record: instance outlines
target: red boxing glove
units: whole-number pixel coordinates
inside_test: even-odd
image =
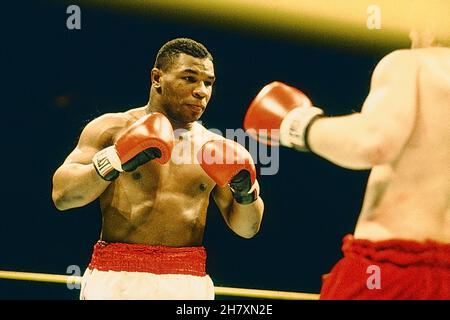
[[[125,130],[119,137],[114,145],[101,150],[94,155],[93,160],[94,167],[99,175],[104,179],[108,181],[116,179],[121,171],[133,171],[139,166],[153,159],[161,164],[167,163],[170,159],[171,154],[174,142],[174,135],[172,126],[169,120],[161,113],[152,113],[141,118]]]
[[[250,136],[264,143],[271,145],[276,145],[281,144],[288,147],[293,147],[301,151],[309,151],[307,136],[309,128],[313,121],[323,115],[323,110],[312,106],[311,101],[304,93],[297,89],[280,82],[275,81],[265,86],[257,95],[250,105],[244,119],[244,127]]]
[[[201,166],[208,175],[221,187],[229,185],[237,202],[243,204],[247,204],[255,201],[258,196],[256,189],[256,169],[250,154],[243,146],[233,141],[232,140],[212,140],[204,144],[197,154],[197,158]]]

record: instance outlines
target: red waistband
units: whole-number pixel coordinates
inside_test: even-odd
[[[98,241],[94,247],[89,269],[97,269],[103,271],[147,272],[157,274],[183,274],[199,276],[206,276],[206,252],[204,246],[192,247],[180,247],[154,246],[139,244],[115,243],[109,243],[102,241]]]
[[[362,239],[356,239],[351,235],[346,235],[343,240],[342,250],[345,256],[356,254],[374,261],[383,262],[388,262],[402,266],[415,265],[428,265],[432,266],[450,268],[450,244],[439,243],[434,241],[429,240],[423,243],[410,240],[396,239],[380,241],[373,241]]]

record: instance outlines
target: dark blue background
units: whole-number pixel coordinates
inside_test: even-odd
[[[320,41],[279,39],[254,33],[247,29],[230,31],[204,23],[180,23],[153,15],[147,16],[82,6],[82,30],[71,31],[66,28],[66,5],[39,2],[3,5],[1,49],[2,77],[1,93],[2,203],[0,230],[0,269],[64,274],[68,265],[79,265],[83,270],[89,261],[92,246],[98,238],[101,220],[98,202],[65,212],[56,211],[51,199],[52,175],[75,145],[80,132],[87,122],[103,113],[121,111],[146,104],[149,90],[149,73],[157,51],[164,42],[176,37],[191,37],[205,44],[214,55],[217,83],[213,97],[202,119],[207,128],[241,128],[244,114],[249,102],[263,85],[274,80],[280,80],[300,88],[330,115],[346,114],[359,109],[368,91],[372,70],[381,57],[397,47],[366,46],[360,50],[356,42],[353,50],[328,45],[326,37]],[[241,239],[228,229],[213,203],[210,207],[205,235],[205,245],[208,251],[208,270],[216,285],[309,292],[319,292],[322,274],[327,272],[340,256],[341,237],[353,230],[361,206],[368,171],[353,171],[340,168],[314,155],[282,149],[280,153],[280,168],[277,175],[258,177],[266,207],[260,234],[250,240]],[[76,299],[79,292],[60,285],[15,281],[0,280],[0,299]]]

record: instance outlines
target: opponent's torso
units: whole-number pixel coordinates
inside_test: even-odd
[[[100,198],[100,202],[103,216],[102,239],[109,242],[119,242],[174,246],[192,246],[201,245],[206,219],[206,213],[209,202],[209,195],[216,184],[207,175],[196,161],[196,152],[207,140],[214,138],[203,127],[197,124],[194,131],[176,138],[171,160],[164,165],[151,161],[139,167],[133,172],[123,172],[105,191]],[[117,139],[123,130],[119,130],[112,138]]]
[[[355,237],[376,240],[381,240],[393,238],[412,239],[419,241],[430,239],[450,244],[450,83],[450,48],[416,49],[418,66],[417,99],[415,124],[409,140],[400,155],[394,162],[374,167],[369,178],[362,211],[355,232]]]

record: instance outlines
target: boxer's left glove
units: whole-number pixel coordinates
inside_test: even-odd
[[[197,158],[202,168],[220,187],[229,186],[233,194],[234,199],[241,204],[248,204],[254,202],[258,196],[256,188],[256,169],[250,154],[242,145],[230,140],[212,140],[204,144],[197,154]]]
[[[95,154],[92,161],[97,172],[104,180],[111,181],[116,179],[121,171],[133,171],[139,166],[153,159],[159,163],[163,164],[169,161],[173,147],[174,139],[174,135],[172,126],[169,120],[161,113],[152,113],[141,118],[125,130],[119,137],[114,145],[101,150]]]

